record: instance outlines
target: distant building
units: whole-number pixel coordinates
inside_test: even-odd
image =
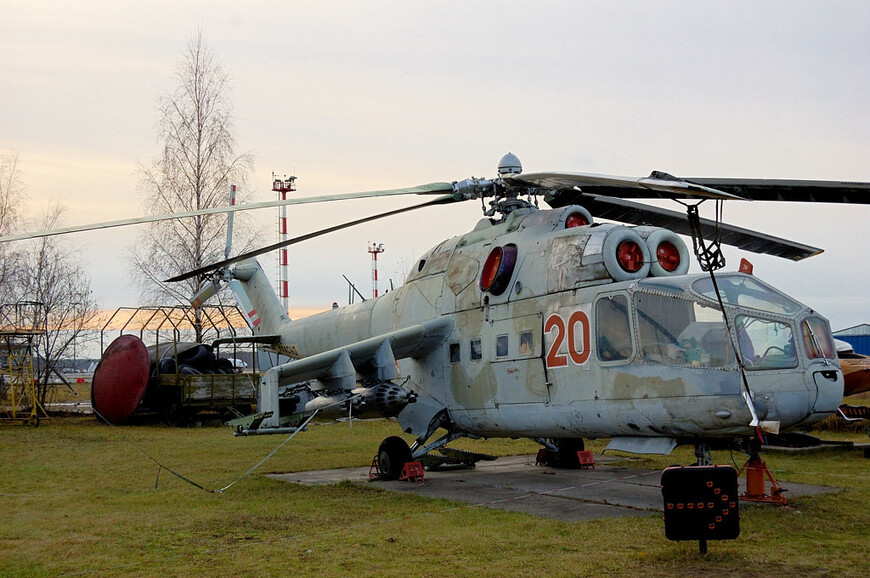
[[[870,324],[865,323],[853,327],[833,332],[833,336],[837,339],[844,341],[850,344],[855,352],[864,355],[870,355]]]

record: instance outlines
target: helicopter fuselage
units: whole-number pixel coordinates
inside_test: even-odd
[[[309,372],[287,371],[279,377],[282,387],[301,377],[321,380],[317,395],[329,397],[356,387],[391,382],[414,392],[417,397],[397,414],[404,430],[423,438],[438,411],[446,412],[450,429],[481,437],[579,438],[612,437],[690,440],[751,435],[753,417],[786,429],[813,423],[837,412],[844,387],[826,319],[748,274],[718,274],[718,296],[709,274],[686,274],[689,254],[677,236],[661,228],[582,224],[587,215],[577,206],[556,210],[518,209],[498,223],[484,218],[472,232],[443,242],[421,258],[403,285],[386,295],[291,322],[274,310],[277,303],[249,286],[267,283],[261,269],[242,281],[265,322],[254,331],[281,334],[276,350],[295,358],[288,367],[330,352],[348,351],[341,370],[338,361],[318,365]],[[398,373],[387,372],[390,360],[372,363],[382,335],[394,350]],[[670,255],[655,261],[656,243],[670,244]],[[419,327],[417,338],[399,336]]]

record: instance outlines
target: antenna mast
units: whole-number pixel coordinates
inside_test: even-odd
[[[378,254],[384,252],[384,248],[383,243],[379,243],[371,242],[367,251],[372,255],[372,277],[373,297],[378,298],[378,283],[377,260]]]
[[[285,312],[289,312],[289,270],[288,251],[287,247],[282,247],[278,253],[278,281],[277,292]],[[286,200],[286,193],[296,191],[295,184],[296,176],[285,176],[280,180],[273,172],[273,191],[277,192],[277,196],[278,200]],[[281,242],[288,240],[287,211],[287,206],[284,205],[277,208],[278,241]]]

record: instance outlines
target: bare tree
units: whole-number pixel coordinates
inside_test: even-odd
[[[158,137],[162,144],[162,151],[149,167],[140,166],[141,177],[139,187],[147,211],[151,213],[177,212],[221,206],[228,203],[230,184],[236,184],[244,193],[248,175],[253,166],[253,156],[248,153],[237,155],[232,130],[232,116],[227,75],[204,40],[200,31],[188,40],[179,62],[176,74],[177,89],[159,100]],[[185,303],[205,284],[203,275],[175,285],[163,283],[164,279],[222,259],[225,245],[227,216],[223,215],[209,215],[151,224],[141,232],[132,256],[132,273],[137,280],[141,297],[145,302]],[[244,219],[237,216],[234,231],[238,248],[247,249],[252,244],[252,234]]]
[[[5,235],[14,231],[23,212],[21,209],[26,189],[21,177],[18,166],[19,160],[17,153],[0,153],[0,235]],[[11,293],[11,289],[8,285],[11,279],[11,274],[15,271],[18,259],[18,253],[12,245],[3,242],[0,246],[0,291],[7,295]],[[1,301],[8,301],[4,297]]]
[[[43,362],[38,369],[38,399],[41,404],[45,403],[52,374],[56,372],[59,362],[68,359],[76,346],[95,336],[89,328],[98,312],[97,306],[91,291],[89,277],[75,258],[73,249],[64,245],[57,237],[44,237],[33,241],[21,251],[13,282],[17,299],[40,303],[46,319],[46,333],[39,338],[38,352]],[[50,229],[58,227],[65,209],[58,203],[53,201],[47,208],[37,224],[39,229]]]

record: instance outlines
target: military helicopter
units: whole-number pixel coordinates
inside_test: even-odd
[[[412,447],[395,435],[383,440],[377,455],[383,477],[397,478],[402,465],[462,437],[529,437],[551,450],[556,464],[571,466],[585,438],[610,437],[609,449],[667,453],[679,443],[693,443],[703,450],[722,439],[753,435],[759,426],[773,431],[808,425],[837,412],[844,386],[827,321],[815,312],[747,273],[687,275],[691,253],[672,228],[596,223],[589,208],[624,222],[637,212],[646,220],[688,223],[711,270],[722,259],[714,247],[704,245],[701,230],[717,230],[726,243],[798,260],[821,252],[815,248],[698,218],[696,205],[688,207],[689,217],[620,199],[613,195],[722,200],[741,196],[694,181],[656,172],[646,179],[555,173],[524,175],[518,157],[508,153],[499,164],[499,178],[428,185],[414,192],[448,193],[430,204],[466,199],[492,199],[474,230],[438,244],[419,259],[403,285],[389,294],[295,321],[288,319],[264,272],[251,253],[214,265],[213,283],[193,300],[202,303],[224,282],[230,283],[254,333],[294,360],[267,371],[259,386],[259,419],[241,434],[290,431],[284,424],[316,410],[333,415],[396,416],[403,431],[417,438]],[[535,197],[543,196],[554,209],[538,209]],[[202,268],[171,280],[202,273]],[[746,189],[746,181],[729,185]]]
[[[843,378],[826,318],[748,273],[713,273],[724,265],[720,243],[797,260],[820,253],[819,249],[698,217],[700,202],[755,198],[864,202],[869,183],[684,179],[656,171],[644,179],[570,173],[523,173],[518,157],[510,153],[501,158],[496,179],[477,178],[341,197],[435,194],[434,200],[308,234],[177,276],[169,282],[208,272],[212,280],[191,302],[201,305],[226,284],[230,285],[256,339],[292,359],[265,372],[259,384],[258,412],[237,428],[240,435],[293,432],[303,416],[396,416],[402,430],[416,439],[410,447],[400,436],[387,437],[378,448],[377,461],[383,478],[396,479],[403,465],[459,438],[528,437],[547,448],[555,465],[575,466],[585,438],[611,437],[608,448],[641,453],[668,453],[678,444],[694,444],[700,459],[714,446],[757,435],[758,430],[779,431],[810,425],[836,413],[843,395]],[[443,241],[419,258],[403,285],[385,295],[291,322],[256,256],[334,230],[408,210],[472,199],[481,200],[485,215],[470,232]],[[671,198],[686,205],[687,215],[634,202],[630,198]],[[703,273],[689,275],[690,251],[677,233],[690,233]],[[632,225],[596,222],[593,215]],[[539,209],[539,196],[553,208]]]

